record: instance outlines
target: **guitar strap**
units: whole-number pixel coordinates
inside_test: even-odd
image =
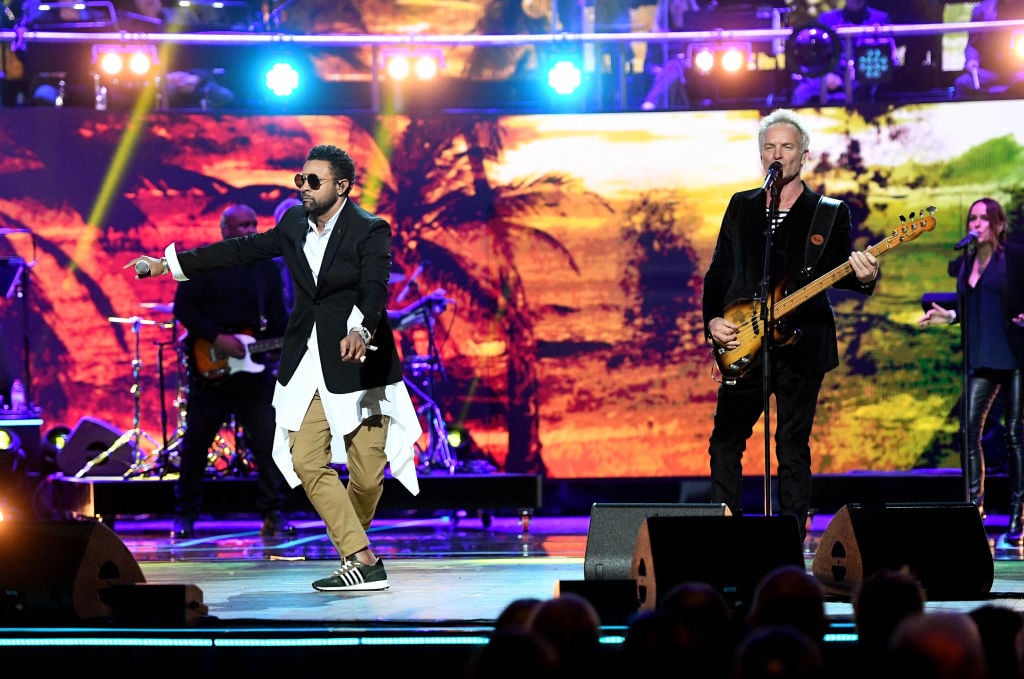
[[[840,204],[839,200],[827,196],[821,195],[815,208],[806,244],[804,265],[804,271],[809,272],[813,270],[828,240]]]

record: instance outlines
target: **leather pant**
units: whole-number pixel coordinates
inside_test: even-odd
[[[985,463],[982,447],[982,435],[989,413],[997,395],[1001,392],[1003,397],[1005,436],[1008,459],[1008,479],[1011,515],[1020,516],[1024,497],[1024,437],[1022,433],[1022,405],[1024,401],[1024,373],[1021,369],[1009,370],[980,369],[973,372],[968,379],[965,472],[969,500],[980,508],[984,504]]]

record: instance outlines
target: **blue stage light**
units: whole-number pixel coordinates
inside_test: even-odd
[[[265,87],[278,97],[284,98],[292,96],[301,85],[300,73],[291,63],[284,61],[276,61],[265,72]]]
[[[561,96],[570,96],[576,93],[583,83],[583,74],[578,60],[564,56],[554,60],[547,73],[547,83],[550,89]]]

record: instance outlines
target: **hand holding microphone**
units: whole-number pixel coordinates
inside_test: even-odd
[[[154,276],[153,269],[155,264],[160,264],[161,268],[160,274],[169,272],[169,268],[165,258],[158,259],[145,256],[140,256],[127,264],[124,268],[133,267],[136,274],[137,280]]]

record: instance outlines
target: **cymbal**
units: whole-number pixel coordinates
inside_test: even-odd
[[[126,318],[124,317],[114,317],[112,316],[107,318],[110,323],[122,324],[158,326],[164,329],[174,329],[174,323],[162,322],[146,319],[136,316]]]
[[[138,304],[139,307],[153,311],[157,313],[173,313],[173,303],[166,303],[144,302]]]
[[[18,233],[29,233],[31,229],[25,228],[20,228],[0,227],[0,235],[4,235]]]

